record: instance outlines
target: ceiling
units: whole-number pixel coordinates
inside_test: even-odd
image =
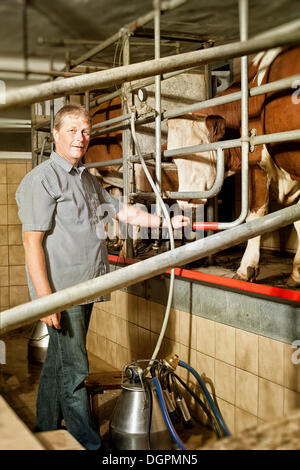
[[[31,68],[41,67],[44,60],[49,66],[49,60],[54,60],[54,67],[61,68],[68,50],[72,60],[77,58],[100,42],[110,37],[123,27],[152,10],[153,0],[0,0],[0,70],[22,68],[24,64],[23,57],[27,57]],[[180,52],[184,52],[198,49],[207,41],[211,41],[216,45],[239,39],[238,0],[187,0],[184,4],[161,15],[161,30],[162,34],[161,53],[162,57]],[[249,37],[266,30],[300,17],[299,0],[249,0]],[[153,20],[140,29],[131,38],[131,63],[154,58],[153,31]],[[93,62],[86,63],[108,68],[121,64],[122,51],[121,40],[112,45],[93,58]],[[78,44],[78,41],[96,41],[89,44]]]
[[[124,27],[153,10],[153,0],[0,0],[0,85],[3,81],[7,89],[47,81],[53,79],[48,75],[24,73],[24,69],[44,71],[64,69],[67,55],[72,61],[117,33]],[[180,7],[161,13],[161,57],[196,50],[200,48],[239,40],[239,27],[238,0],[186,0]],[[300,17],[299,0],[249,0],[249,37]],[[154,58],[154,43],[153,36],[154,24],[153,20],[135,30],[130,39],[130,62],[134,63]],[[93,70],[119,66],[122,62],[122,43],[120,39],[83,64]],[[20,108],[10,109],[1,113],[0,119],[30,119],[30,106]],[[223,63],[217,63],[212,68],[219,68]],[[0,140],[7,144],[3,140],[3,128]]]
[[[50,76],[44,73],[50,70],[65,70],[66,56],[74,60],[117,33],[125,26],[137,20],[153,10],[153,0],[0,0],[0,83],[5,82],[6,89],[15,88],[51,80]],[[239,27],[238,0],[182,0],[182,5],[161,14],[161,57],[196,50],[207,46],[218,45],[239,40]],[[249,0],[249,37],[300,17],[299,0]],[[153,36],[154,24],[153,20],[135,30],[130,39],[130,62],[135,63],[154,58],[154,43]],[[82,65],[89,68],[81,71],[91,71],[118,66],[122,64],[122,41],[119,39]],[[30,117],[30,107],[4,111],[4,116]],[[44,71],[43,75],[23,72],[27,65],[27,70]],[[219,68],[224,64],[216,63],[211,68]]]

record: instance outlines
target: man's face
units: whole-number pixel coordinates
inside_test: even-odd
[[[82,117],[70,114],[65,116],[59,130],[53,128],[53,136],[55,144],[55,151],[62,157],[69,161],[72,165],[77,166],[87,149],[90,137],[90,125],[88,121]]]

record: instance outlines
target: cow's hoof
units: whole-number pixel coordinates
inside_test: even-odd
[[[234,279],[240,280],[248,282],[254,282],[258,276],[259,274],[259,268],[257,267],[248,266],[247,269],[247,273],[246,277],[242,276],[237,272],[233,278]]]
[[[256,268],[251,266],[247,268],[247,277],[249,282],[254,282],[257,278],[259,274],[259,270],[260,271],[258,267]]]
[[[232,278],[232,279],[239,280],[247,280],[242,277],[237,273],[235,273],[235,274]]]
[[[148,253],[151,249],[151,245],[143,243],[141,243],[136,247],[134,251],[136,257],[137,256],[142,255]]]
[[[293,276],[290,276],[287,281],[286,286],[290,288],[299,288],[300,286],[300,282],[295,281],[292,277]]]

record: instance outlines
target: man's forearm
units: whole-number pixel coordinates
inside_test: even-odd
[[[143,227],[151,227],[155,228],[160,226],[161,221],[161,217],[154,214],[149,213],[134,206],[128,204],[124,204],[122,210],[119,212],[117,217],[119,221],[129,224],[136,225]]]
[[[124,204],[121,210],[117,215],[118,220],[124,223],[141,226],[142,227],[150,227],[157,228],[161,226],[161,221],[163,229],[168,227],[167,219],[162,218],[154,214],[149,213],[138,208],[132,205]],[[175,229],[187,226],[190,222],[189,218],[181,214],[176,216],[172,217],[171,222],[172,227]]]
[[[44,232],[34,231],[24,232],[24,239],[25,259],[30,277],[38,298],[46,296],[52,293],[47,275],[47,271],[42,242],[43,242]],[[57,312],[46,316],[40,319],[44,323],[51,327],[58,329],[61,329],[60,323],[61,317],[61,312]]]
[[[38,298],[48,295],[52,293],[47,275],[47,272],[44,255],[42,244],[35,240],[28,240],[24,242],[25,254],[25,259],[29,274]]]

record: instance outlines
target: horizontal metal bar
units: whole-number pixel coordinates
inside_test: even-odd
[[[123,163],[123,159],[119,157],[119,159],[110,160],[98,162],[92,162],[84,164],[85,168],[99,168],[109,166],[118,166]],[[138,155],[134,155],[132,156],[128,156],[127,159],[130,163],[140,163],[140,159]],[[143,156],[144,160],[152,160],[155,158],[154,153],[150,153]]]
[[[241,147],[241,143],[240,139],[233,139],[235,140],[220,141],[207,144],[203,144],[196,146],[184,147],[177,149],[166,150],[162,152],[164,158],[169,159],[179,157],[177,158],[187,157],[191,154],[195,154],[199,152],[204,152],[212,150],[217,150],[220,148],[224,149]],[[250,137],[249,140],[250,145],[260,145],[266,143],[272,143],[288,141],[292,141],[300,138],[300,130],[294,130],[277,133],[275,133]],[[84,165],[88,168],[95,168],[122,164],[123,160],[121,159],[117,159],[101,162],[92,162]],[[129,162],[137,163],[140,161],[138,156],[129,156]],[[155,157],[153,153],[150,153],[143,156],[144,160],[151,160]],[[173,193],[169,191],[169,197],[173,198]],[[183,193],[180,193],[183,199]],[[189,199],[191,197],[185,196]]]
[[[195,112],[205,108],[217,106],[240,100],[241,98],[241,91],[219,96],[183,107],[182,108],[168,111],[165,111],[162,115],[162,119],[169,119],[180,116],[182,114]],[[300,73],[292,76],[279,80],[255,87],[249,89],[249,96],[252,97],[261,95],[269,92],[273,92],[282,90],[291,87],[293,83],[295,83],[300,80]]]
[[[93,99],[90,103],[90,107],[96,106],[111,100],[121,95],[122,91],[119,89],[102,97],[97,99]],[[154,84],[155,80],[154,78],[150,78],[148,79],[142,80],[129,86],[129,92],[133,92],[139,89],[140,88],[148,86]],[[195,66],[191,68],[185,69],[179,71],[163,74],[161,75],[161,79],[162,81],[167,80],[173,77],[189,71],[194,70]]]
[[[234,139],[232,140],[220,141],[207,144],[201,144],[197,146],[184,147],[176,149],[166,150],[162,153],[165,158],[173,158],[185,156],[192,154],[214,150],[221,148],[225,149],[241,147],[241,143],[240,139]],[[250,145],[260,145],[266,143],[271,143],[288,141],[292,141],[300,138],[300,130],[294,130],[290,131],[281,132],[249,137],[249,141]]]
[[[24,160],[30,159],[31,161],[32,157],[32,153],[30,152],[24,152],[6,151],[0,151],[0,160],[11,160],[26,159]]]
[[[241,147],[241,143],[240,139],[234,139],[232,140],[221,141],[204,144],[200,144],[195,146],[183,147],[176,149],[171,149],[163,151],[164,158],[187,157],[191,154],[195,154],[200,152],[204,152],[212,150],[217,150],[219,147],[224,149]]]
[[[155,256],[145,260],[93,279],[59,291],[48,296],[11,308],[0,313],[0,333],[3,334],[21,326],[28,324],[47,315],[70,307],[116,290],[132,285],[163,273],[168,269],[184,265],[246,241],[258,235],[262,235],[290,224],[300,219],[300,205],[296,204],[292,206],[240,225],[236,227],[190,243],[170,251]]]
[[[119,125],[107,127],[107,128],[99,130],[99,131],[92,132],[92,136],[94,137],[103,135],[107,134],[111,132],[114,132],[126,129],[128,127],[127,124],[119,124]],[[150,113],[144,117],[136,120],[136,126],[138,126],[152,122],[153,122],[154,118],[155,112],[151,113]],[[119,121],[123,121],[122,117],[121,115],[118,119]],[[127,116],[124,120],[125,120],[129,119],[128,118]]]
[[[2,129],[6,131],[9,129],[16,130],[20,130],[18,131],[24,130],[31,129],[31,120],[24,119],[4,118],[0,118],[0,132]]]
[[[90,107],[93,107],[101,104],[111,100],[121,95],[122,92],[121,89],[119,89],[100,98],[91,100],[90,103]]]
[[[93,130],[97,129],[102,127],[109,126],[112,124],[125,121],[131,118],[131,113],[126,113],[128,114],[123,114],[114,118],[110,119],[94,125],[92,127]],[[144,117],[136,122],[136,124],[144,124],[152,120],[155,116],[155,112],[150,112]],[[96,134],[98,135],[102,135],[99,133],[106,133],[113,127],[109,127],[103,131],[99,131],[101,132]],[[94,134],[93,132],[92,135]]]
[[[261,135],[250,137],[250,145],[258,145],[270,143],[274,143],[290,141],[300,139],[300,129],[296,129],[296,130],[287,131],[283,132]]]
[[[92,128],[93,130],[101,128],[106,126],[110,126],[110,125],[115,123],[124,121],[130,119],[131,115],[131,113],[127,113],[122,115],[96,124],[92,126]]]
[[[206,100],[182,107],[178,109],[162,112],[162,120],[171,119],[182,115],[188,113],[199,111],[208,107],[212,107],[230,103],[241,99],[241,92],[236,92],[225,95],[219,96]],[[286,89],[291,87],[294,83],[298,83],[300,80],[300,73],[292,76],[276,81],[270,83],[255,87],[249,89],[249,93],[250,97],[258,96],[270,92],[274,92]],[[113,128],[113,131],[121,130],[130,126],[126,124],[121,127],[117,127]],[[149,116],[149,122],[153,120],[154,122],[154,117],[151,119]],[[129,119],[129,115],[123,120]]]
[[[136,191],[138,192],[133,192],[129,194],[129,197],[132,198],[152,199],[155,200],[156,198],[156,196],[154,192],[150,192]],[[164,197],[164,191],[162,191],[162,197]]]
[[[26,73],[29,75],[39,75],[55,77],[71,77],[75,76],[80,75],[80,72],[70,72],[51,70],[30,69],[25,69],[27,70],[21,69],[8,69],[0,68],[0,73],[10,73],[17,74],[21,73],[22,74]]]
[[[112,83],[117,84],[148,77],[189,67],[199,66],[203,64],[214,63],[221,59],[227,59],[247,55],[278,46],[282,46],[300,43],[300,19],[291,22],[288,26],[288,32],[286,32],[287,25],[283,28],[275,28],[270,31],[268,37],[262,39],[252,38],[246,41],[227,44],[197,51],[190,52],[128,65],[82,75],[77,77],[73,77],[9,91],[6,94],[6,103],[0,105],[0,110],[8,109],[13,107],[26,105],[32,103],[55,98],[62,96],[94,89],[98,87],[110,87]]]

